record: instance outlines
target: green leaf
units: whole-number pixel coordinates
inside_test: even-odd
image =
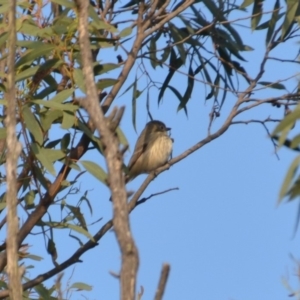
[[[6,207],[6,202],[1,202],[0,205],[0,211],[1,213],[3,209],[4,210]]]
[[[78,207],[70,205],[66,205],[70,211],[71,211],[73,215],[78,221],[81,227],[85,229],[86,231],[87,229],[87,227],[86,222],[84,218],[84,216],[81,212],[80,207]]]
[[[107,78],[108,79],[100,79],[96,85],[98,89],[102,90],[108,87],[112,86],[118,82],[119,81],[115,79],[111,79]]]
[[[186,107],[186,105],[188,101],[191,97],[194,85],[194,73],[192,67],[190,66],[189,70],[189,74],[188,78],[187,87],[182,99],[182,101],[178,107],[177,111],[181,110],[182,108]]]
[[[137,84],[137,76],[136,74],[134,83],[133,87],[132,102],[132,123],[135,130],[136,132],[136,100]]]
[[[225,17],[225,16],[222,10],[218,8],[215,2],[210,0],[202,0],[206,6],[211,12],[214,17],[219,21],[223,23],[222,24],[230,33],[234,39],[236,43],[240,46],[244,45],[243,44],[242,40],[238,33],[231,25]]]
[[[97,164],[93,162],[89,161],[80,161],[80,162],[87,171],[96,178],[100,181],[106,185],[107,183],[107,175],[103,169]]]
[[[298,104],[296,108],[293,112],[292,112],[285,116],[283,120],[277,125],[272,134],[273,135],[274,135],[285,130],[290,128],[293,127],[294,123],[300,118],[300,107]]]
[[[271,17],[271,19],[265,22],[260,24],[260,25],[256,27],[256,30],[263,30],[269,28],[271,20],[273,19]],[[277,20],[274,20],[277,22],[281,17],[285,15],[285,13],[282,13],[278,14]]]
[[[33,136],[36,142],[40,145],[42,145],[43,141],[43,134],[41,128],[41,127],[35,116],[31,111],[30,107],[28,105],[24,105],[22,109],[22,117],[23,117],[27,128]]]
[[[5,32],[1,34],[0,37],[0,46],[1,48],[8,39],[8,32]]]
[[[73,88],[65,90],[64,90],[55,95],[50,101],[56,102],[58,103],[62,103],[66,100],[73,94],[74,90]]]
[[[270,20],[268,29],[266,37],[266,44],[268,45],[273,35],[275,29],[276,23],[278,19],[279,11],[279,4],[280,6],[279,0],[276,0],[275,3],[271,19]]]
[[[61,141],[61,139],[57,139],[52,141],[51,141],[46,144],[45,147],[46,148],[51,149],[56,147]]]
[[[299,4],[299,0],[286,0],[287,4],[286,16],[282,27],[282,31],[281,38],[283,39],[290,28],[294,20],[297,10]]]
[[[163,84],[159,93],[158,102],[159,104],[161,100],[167,87],[168,87],[169,83],[174,75],[176,70],[182,66],[183,62],[181,58],[177,58],[176,54],[173,48],[172,48],[171,52],[169,66],[170,64],[169,72]]]
[[[18,82],[28,78],[34,75],[35,75],[39,68],[39,66],[34,66],[36,67],[29,67],[20,73],[16,75],[16,82]]]
[[[244,0],[244,1],[240,6],[240,8],[245,8],[250,5],[255,1],[253,0]]]
[[[74,2],[69,1],[65,0],[51,0],[51,2],[58,4],[67,8],[74,8],[75,6]]]
[[[126,137],[120,127],[117,127],[116,131],[120,144],[124,145],[125,146],[129,145],[128,141]]]
[[[34,173],[36,177],[41,184],[45,190],[48,190],[49,182],[44,176],[43,172],[42,174],[43,169],[42,169],[38,166],[34,165],[33,168],[34,169]]]
[[[26,209],[29,209],[34,208],[34,201],[36,193],[36,192],[32,190],[28,192],[24,197],[24,198],[26,205]]]
[[[53,165],[51,161],[48,156],[48,155],[45,154],[45,150],[44,152],[40,146],[39,148],[39,145],[35,143],[33,143],[32,145],[31,143],[31,148],[36,157],[41,163],[45,168],[48,171],[54,176],[56,175],[56,173]],[[48,150],[50,150],[49,148]]]
[[[5,5],[1,5],[0,8],[0,14],[4,14],[7,13],[10,7],[10,5],[8,4],[3,4]]]
[[[253,32],[257,27],[261,19],[263,11],[262,9],[263,3],[261,0],[255,0],[254,3],[252,14],[251,21],[251,28]]]
[[[41,296],[41,299],[46,300],[51,300],[51,295],[47,288],[45,288],[43,284],[39,284],[33,287],[33,288],[38,295]]]
[[[295,175],[300,163],[300,156],[297,156],[294,160],[290,166],[280,190],[279,195],[278,203],[280,203],[282,200],[287,194],[290,187],[292,183],[292,181]]]
[[[65,224],[66,227],[75,231],[79,233],[84,235],[92,241],[94,242],[95,241],[93,237],[88,231],[83,228],[79,226],[67,223],[68,224]]]
[[[61,126],[62,129],[68,129],[70,128],[74,125],[75,119],[74,113],[68,112],[69,111],[64,111],[63,114],[63,120]]]
[[[119,33],[119,37],[122,37],[120,38],[128,36],[132,34],[132,27],[128,27],[124,29]]]
[[[35,261],[41,261],[44,259],[41,257],[36,255],[30,254],[29,254],[25,256],[25,258],[34,260]]]
[[[172,37],[176,45],[176,47],[179,53],[181,59],[183,63],[184,64],[186,60],[186,51],[183,45],[182,41],[184,37],[183,37],[181,32],[180,32],[179,28],[176,27],[173,23],[169,22],[169,26]]]
[[[63,151],[59,149],[55,149],[41,148],[40,150],[43,155],[47,156],[48,160],[51,162],[55,162],[59,160],[60,160],[66,156],[66,155]]]
[[[78,105],[68,104],[61,104],[54,101],[36,100],[31,100],[32,103],[39,104],[44,106],[50,108],[62,111],[67,111],[76,112],[79,107]]]
[[[51,125],[55,122],[57,122],[62,119],[63,115],[63,112],[59,110],[49,110],[45,113],[40,114],[40,117],[41,125],[44,130],[44,131],[48,131],[51,127]]]
[[[0,139],[2,139],[6,138],[7,134],[6,128],[0,127]]]
[[[75,82],[75,83],[83,93],[86,93],[85,85],[84,80],[83,73],[81,69],[74,69],[73,74],[73,78]]]
[[[259,81],[261,82],[257,82],[260,84],[271,88],[282,90],[286,90],[285,86],[283,84],[279,83],[275,83],[263,81]]]
[[[31,64],[33,60],[40,58],[45,55],[49,55],[51,51],[55,48],[55,45],[48,44],[44,44],[41,48],[41,46],[35,49],[27,50],[23,56],[16,62],[15,68],[17,69],[22,66],[28,64],[26,65],[30,65]]]
[[[152,66],[154,70],[158,64],[156,56],[156,40],[155,38],[151,38],[150,43],[149,51],[150,53],[150,60],[151,66]]]
[[[66,133],[61,140],[61,149],[63,152],[67,152],[66,151],[70,143],[71,138],[70,133]]]
[[[70,289],[84,290],[88,291],[92,290],[92,286],[86,284],[81,282],[75,282],[77,283],[73,283],[70,287]]]
[[[103,29],[108,31],[112,33],[116,33],[117,31],[117,30],[114,26],[107,23],[100,19],[94,8],[90,5],[89,4],[89,9],[88,11],[89,15],[92,19],[93,20],[90,25],[93,26],[94,26],[99,30]]]
[[[30,40],[26,41],[22,40],[17,40],[16,42],[17,46],[28,49],[35,49],[41,47],[43,47],[45,44],[43,42],[39,41],[34,41]]]
[[[299,134],[295,136],[292,140],[289,146],[289,148],[294,149],[300,144],[300,134]]]
[[[120,65],[111,63],[106,63],[108,64],[104,64],[96,65],[94,68],[94,74],[95,76],[103,74],[120,67]]]

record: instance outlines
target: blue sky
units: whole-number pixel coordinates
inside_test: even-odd
[[[299,231],[293,236],[298,202],[276,205],[280,188],[287,170],[296,154],[286,149],[279,150],[279,160],[274,153],[274,147],[262,125],[257,124],[231,126],[226,133],[161,174],[150,185],[143,196],[176,187],[180,189],[153,198],[137,208],[130,216],[132,232],[139,250],[140,260],[137,288],[144,286],[143,300],[153,299],[156,289],[162,264],[166,262],[172,265],[164,300],[182,299],[275,300],[289,299],[288,283],[295,292],[299,287],[296,264],[291,258],[299,259]],[[206,137],[212,100],[205,101],[205,91],[202,83],[195,83],[195,89],[188,104],[188,119],[182,111],[177,112],[178,101],[172,93],[166,93],[161,106],[157,105],[158,90],[150,89],[150,103],[152,115],[170,127],[174,143],[173,158]],[[96,247],[82,256],[83,263],[76,264],[64,273],[64,283],[82,281],[93,286],[93,291],[72,293],[71,299],[82,299],[83,295],[89,299],[119,299],[119,283],[109,272],[119,273],[121,259],[114,232],[110,230]],[[92,234],[111,217],[112,212],[108,189],[90,175],[81,176],[80,193],[89,190],[88,196],[94,208],[93,216],[89,216],[87,207],[83,208],[89,224],[102,217],[102,221],[91,227]],[[146,92],[137,101],[137,134],[134,130],[131,120],[131,91],[114,101],[117,106],[126,105],[126,110],[121,126],[133,150],[138,135],[149,120],[145,110]],[[251,33],[250,29],[240,27],[244,42],[256,50],[242,53],[248,62],[244,65],[251,76],[255,77],[265,50],[265,31]],[[42,235],[29,237],[26,241],[32,244],[31,252],[44,257],[44,261],[29,272],[32,277],[53,267],[50,258],[45,252]],[[269,62],[262,80],[267,81],[283,79],[299,72],[295,65]],[[76,241],[67,237],[67,232],[55,232],[59,263],[68,258],[78,246]],[[269,116],[280,119],[283,115],[283,108],[279,109],[266,105],[240,115],[236,120],[265,119]],[[216,131],[223,123],[237,99],[229,93],[220,117],[213,123],[212,132]],[[289,57],[300,46],[294,41],[273,52],[272,56]],[[187,78],[183,75],[177,74],[172,83],[184,92]],[[286,93],[278,90],[265,89],[254,95],[264,98]],[[159,68],[153,71],[149,65],[149,71],[157,81],[163,81],[166,71]],[[83,158],[92,160],[103,166],[103,160],[97,152],[92,152]],[[136,190],[146,177],[140,176],[128,185],[128,189]],[[285,85],[291,91],[298,81],[295,77]],[[124,87],[123,91],[133,82],[135,75],[132,71]],[[75,205],[81,194],[67,198],[70,204]],[[124,158],[127,163],[132,152],[128,152]],[[235,15],[232,19],[246,16],[246,13]],[[249,26],[251,20],[245,20],[241,24]],[[241,89],[247,86],[245,82],[241,81]],[[298,132],[300,126],[296,126],[293,132]],[[275,124],[268,124],[271,131]],[[49,279],[48,284],[53,283],[54,279]],[[76,177],[75,171],[69,178]],[[41,243],[34,245],[37,238]]]

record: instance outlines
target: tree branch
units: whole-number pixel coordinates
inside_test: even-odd
[[[7,246],[7,258],[8,264],[7,269],[9,280],[9,293],[11,299],[22,299],[22,289],[18,264],[18,244],[17,240],[18,228],[17,203],[17,176],[16,174],[18,158],[21,152],[21,146],[17,139],[15,130],[16,124],[16,104],[15,81],[15,52],[14,50],[16,46],[16,0],[11,0],[9,9],[8,20],[9,35],[8,42],[8,47],[9,51],[8,58],[8,73],[7,92],[6,96],[8,105],[7,106],[7,115],[5,121],[7,132],[7,160],[6,164],[7,176],[7,227],[7,236],[6,240]]]
[[[166,285],[168,277],[170,270],[170,265],[168,264],[164,264],[162,267],[161,274],[158,286],[155,297],[155,300],[162,300]]]
[[[136,279],[138,267],[138,251],[133,239],[130,229],[127,205],[127,195],[125,187],[125,182],[122,170],[123,159],[122,155],[119,151],[119,143],[113,132],[110,131],[101,109],[97,101],[98,97],[93,73],[92,58],[88,30],[88,10],[89,2],[82,0],[75,0],[78,11],[79,19],[79,38],[83,67],[83,71],[87,93],[86,101],[82,103],[88,112],[92,120],[100,135],[104,145],[104,153],[108,170],[108,176],[109,186],[111,190],[113,203],[113,222],[116,235],[122,256],[121,277],[121,299],[126,300],[135,300]],[[117,114],[115,110],[112,114],[113,116],[111,122],[114,118],[116,122],[115,130],[124,112]]]

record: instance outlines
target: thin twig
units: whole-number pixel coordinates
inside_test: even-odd
[[[283,120],[277,119],[271,119],[269,116],[267,119],[263,120],[252,120],[238,121],[234,121],[231,123],[232,125],[239,124],[243,124],[247,125],[251,123],[258,123],[262,125],[265,129],[269,138],[270,138],[273,145],[274,146],[275,154],[278,160],[280,159],[277,152],[277,147],[278,147],[274,139],[265,123],[269,122],[278,123],[282,121]]]
[[[154,193],[147,197],[141,199],[137,201],[136,206],[137,206],[144,203],[150,199],[151,198],[156,196],[161,195],[168,192],[176,190],[180,190],[179,189],[178,187],[174,187],[176,188],[171,188],[160,192]]]

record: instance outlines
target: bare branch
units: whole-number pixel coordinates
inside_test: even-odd
[[[18,158],[21,152],[21,146],[17,139],[15,130],[16,124],[16,105],[15,82],[15,51],[14,51],[16,44],[16,20],[15,16],[16,12],[16,0],[12,0],[10,3],[8,19],[9,34],[8,45],[9,52],[8,57],[8,77],[6,99],[7,97],[7,115],[5,121],[7,129],[7,160],[6,164],[7,176],[7,235],[6,244],[7,242],[7,261],[8,263],[7,270],[9,278],[9,290],[10,298],[13,299],[18,300],[22,298],[22,289],[18,264],[18,243],[17,239],[18,229],[17,202],[17,164]]]
[[[87,93],[87,99],[82,103],[88,112],[101,137],[105,148],[104,152],[108,169],[108,180],[112,195],[113,205],[113,222],[116,235],[122,255],[121,278],[121,299],[126,300],[135,300],[135,295],[136,279],[138,267],[138,251],[136,247],[130,230],[127,203],[127,196],[125,186],[125,180],[122,171],[122,166],[123,162],[122,155],[119,151],[119,146],[117,138],[115,138],[113,132],[110,131],[105,120],[104,115],[97,101],[98,97],[93,75],[92,58],[88,30],[88,9],[89,3],[84,0],[75,0],[78,11],[79,19],[79,37],[82,61],[83,61],[83,71]],[[111,121],[115,121],[117,125],[123,115],[114,110],[111,115]],[[141,18],[141,12],[139,17]]]
[[[158,286],[154,300],[162,300],[166,285],[168,277],[170,270],[170,265],[168,264],[164,264],[162,267],[161,274]]]

